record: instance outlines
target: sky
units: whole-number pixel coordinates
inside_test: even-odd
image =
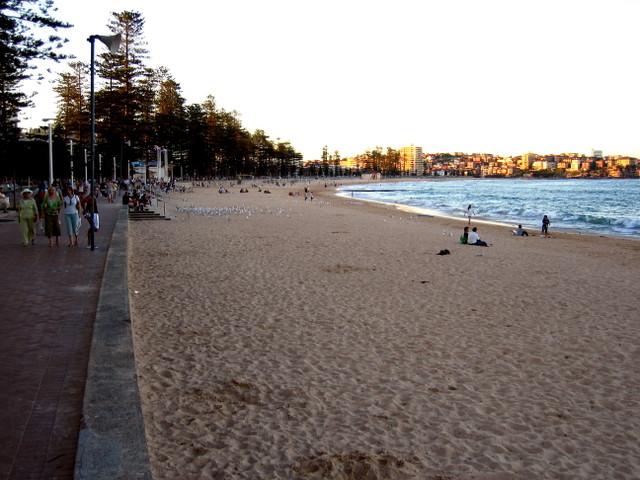
[[[108,24],[114,12],[139,11],[145,19],[144,37],[149,51],[148,67],[167,67],[181,88],[187,104],[201,103],[211,94],[221,109],[237,111],[246,130],[263,129],[272,141],[287,141],[308,160],[321,158],[323,146],[347,158],[377,147],[397,149],[413,144],[430,153],[444,152],[489,153],[500,155],[578,153],[591,154],[592,148],[605,154],[640,156],[640,37],[636,34],[640,13],[640,0],[334,0],[226,0],[162,2],[155,0],[55,0],[55,17],[75,25],[61,32],[70,40],[64,49],[86,63],[90,61],[89,35],[110,35]],[[20,127],[40,127],[43,118],[56,116],[56,98],[52,91],[57,72],[69,70],[65,64],[49,64],[48,81],[25,83],[25,92],[37,91],[34,107],[23,112]],[[107,49],[97,41],[96,55]]]

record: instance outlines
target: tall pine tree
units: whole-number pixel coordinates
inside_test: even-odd
[[[113,34],[121,34],[122,38],[120,49],[114,54],[107,52],[100,55],[96,70],[102,81],[101,89],[96,93],[96,115],[97,151],[110,155],[118,156],[124,142],[130,142],[138,157],[150,157],[150,149],[152,141],[151,122],[155,87],[152,72],[145,65],[148,55],[143,35],[145,21],[139,12],[125,11],[120,13],[114,13],[108,26]]]
[[[161,68],[157,70],[158,82],[158,92],[156,96],[156,106],[157,108],[155,116],[156,138],[156,144],[168,150],[169,157],[172,162],[181,161],[184,155],[186,127],[186,118],[185,101],[181,94],[180,85],[175,81],[166,68]]]
[[[76,144],[83,145],[88,144],[89,132],[89,89],[88,85],[89,79],[89,67],[85,64],[81,62],[73,62],[69,64],[70,72],[64,72],[59,75],[59,78],[54,90],[58,98],[58,109],[57,122],[61,132],[67,139],[73,139]]]
[[[55,33],[58,29],[72,26],[54,18],[50,12],[55,11],[52,0],[0,0],[0,167],[6,175],[11,168],[6,165],[11,152],[10,145],[15,145],[19,132],[16,123],[17,112],[31,104],[30,98],[20,89],[20,83],[24,80],[31,78],[35,61],[40,59],[58,61],[67,57],[58,51],[66,41]]]

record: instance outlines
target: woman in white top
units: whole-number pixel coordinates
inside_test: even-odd
[[[78,246],[78,237],[80,226],[80,200],[77,195],[74,194],[72,187],[66,187],[66,194],[63,199],[65,218],[68,236],[69,236],[69,247],[74,246]]]
[[[468,217],[468,225],[470,225],[471,219],[471,217],[475,215],[475,213],[472,208],[472,204],[468,205],[467,209],[465,213],[465,216]]]

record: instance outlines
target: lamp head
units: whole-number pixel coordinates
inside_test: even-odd
[[[98,39],[109,48],[111,54],[117,53],[121,43],[121,34],[110,36],[97,36]]]

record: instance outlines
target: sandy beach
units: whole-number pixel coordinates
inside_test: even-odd
[[[304,183],[284,186],[258,184],[262,189],[221,183],[230,193],[218,194],[219,182],[168,196],[168,205],[155,207],[173,220],[129,223],[129,281],[137,370],[154,479],[368,479],[502,479],[640,479],[640,303],[638,299],[640,240],[553,233],[551,238],[513,236],[507,227],[474,223],[491,248],[458,244],[465,220],[418,216],[392,207],[335,196],[333,187],[314,180],[309,186],[315,199],[304,201]],[[436,255],[445,248],[451,255]]]

